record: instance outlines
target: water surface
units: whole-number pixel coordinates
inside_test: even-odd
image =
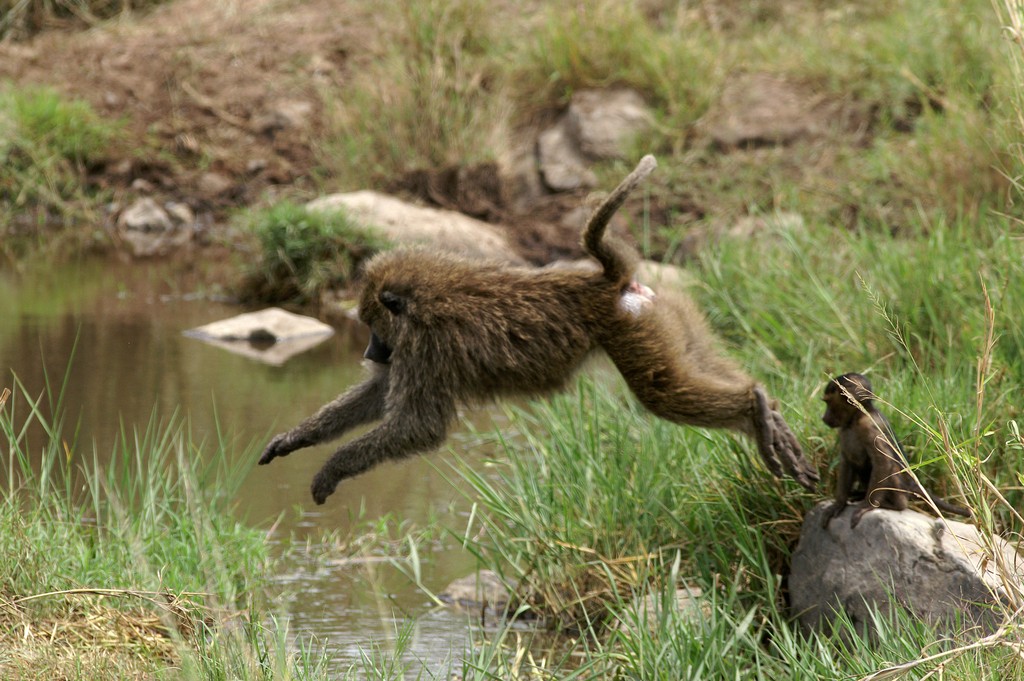
[[[167,265],[94,261],[36,270],[17,276],[0,272],[0,385],[10,385],[12,371],[32,395],[42,394],[47,380],[56,388],[69,373],[64,395],[66,416],[79,423],[78,442],[102,456],[112,451],[122,428],[143,430],[154,418],[163,424],[176,415],[188,417],[194,439],[215,442],[219,432],[230,442],[229,455],[257,457],[268,437],[297,423],[363,375],[360,359],[369,334],[356,322],[336,327],[336,334],[315,348],[275,368],[181,335],[184,330],[247,311],[204,296],[202,274]],[[381,467],[342,483],[324,506],[316,507],[309,496],[309,481],[332,449],[329,445],[303,450],[267,466],[253,467],[244,481],[238,501],[239,513],[251,524],[274,529],[275,536],[316,536],[325,530],[348,532],[354,526],[386,516],[421,526],[435,519],[447,527],[464,528],[470,504],[452,483],[451,453],[480,466],[486,451],[456,432],[446,448],[435,454]],[[432,666],[459,655],[467,645],[467,616],[435,607],[424,593],[386,562],[295,559],[275,579],[284,592],[292,631],[317,637],[343,665],[374,643],[385,648],[401,625],[413,621],[411,654]],[[474,569],[470,556],[449,541],[430,542],[422,561],[424,586],[434,591]],[[493,429],[492,413],[482,411],[469,416],[485,430]]]

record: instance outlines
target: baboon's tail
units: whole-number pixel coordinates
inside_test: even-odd
[[[628,259],[624,258],[620,250],[606,240],[604,236],[609,221],[635,187],[649,175],[657,165],[654,155],[645,155],[634,169],[602,203],[589,219],[583,235],[582,244],[585,251],[596,259],[601,264],[608,279],[617,280],[629,277],[632,273],[628,270],[633,263]]]
[[[932,504],[941,511],[970,518],[972,515],[970,509],[954,504],[931,494],[925,490],[921,484],[916,480],[911,477],[910,482],[911,492],[915,494],[922,499]]]

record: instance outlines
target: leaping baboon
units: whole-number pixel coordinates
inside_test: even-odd
[[[944,512],[970,517],[971,513],[969,509],[949,503],[928,493],[909,472],[908,463],[885,415],[875,407],[871,383],[865,376],[855,373],[847,373],[832,379],[825,388],[823,399],[827,406],[822,420],[828,427],[839,429],[840,458],[835,499],[823,515],[822,526],[826,528],[833,518],[843,511],[854,493],[863,490],[864,498],[850,520],[850,528],[855,528],[865,513],[876,508],[883,508],[901,511],[906,509],[911,495],[927,500]]]
[[[358,316],[372,331],[366,354],[371,375],[294,428],[271,439],[258,463],[266,464],[297,449],[336,438],[359,424],[381,419],[379,426],[339,447],[315,477],[311,488],[315,503],[322,504],[341,480],[359,474],[381,462],[436,448],[442,443],[456,414],[457,404],[519,394],[535,394],[562,388],[586,356],[600,348],[608,354],[642,404],[659,416],[679,423],[736,429],[752,436],[769,470],[778,477],[785,471],[810,490],[819,478],[766,391],[722,355],[702,315],[688,297],[655,292],[633,279],[639,257],[633,250],[605,235],[606,225],[630,192],[657,166],[653,156],[647,156],[594,212],[583,233],[583,247],[600,268],[530,268],[477,262],[415,248],[395,250],[375,256],[366,266]]]

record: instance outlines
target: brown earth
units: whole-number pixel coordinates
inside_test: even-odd
[[[88,102],[103,116],[123,121],[126,135],[102,163],[91,169],[90,181],[113,196],[111,224],[120,209],[145,196],[187,204],[198,218],[198,243],[209,243],[236,207],[264,205],[289,196],[302,201],[321,193],[364,188],[340,186],[324,173],[318,147],[329,133],[326,102],[342,100],[353,79],[384,53],[388,30],[374,3],[327,0],[224,0],[175,0],[89,28],[50,29],[25,42],[0,42],[0,79],[23,86],[43,85]],[[864,145],[865,113],[847,103],[817,100],[790,83],[772,81],[756,103],[724,103],[725,111],[708,117],[714,125],[696,127],[709,141],[712,160],[692,159],[694,172],[726,177],[765,165],[798,180],[831,177],[835,153],[820,152],[815,141],[801,145],[776,144],[764,147],[748,139],[776,142],[778,123],[757,134],[765,120],[786,119],[793,129],[789,136],[821,137],[820,144]],[[524,190],[522,178],[504,178],[495,164],[418,169],[399,177],[381,178],[376,188],[502,225],[524,259],[537,264],[579,255],[578,236],[586,192],[546,194],[532,186]],[[645,210],[652,224],[673,224],[685,234],[672,256],[680,257],[699,249],[706,227],[687,228],[709,214],[726,224],[738,217],[713,196],[715,181],[702,191],[699,178],[685,185],[670,184],[626,205],[612,229],[621,232]],[[748,182],[750,194],[742,203],[772,204],[771,182]],[[522,18],[530,10],[499,1],[492,9]],[[821,131],[834,128],[836,119],[859,131],[835,130],[843,139],[828,139]],[[556,112],[538,113],[534,125],[547,124]],[[523,140],[534,139],[539,129],[520,131]],[[744,80],[734,89],[743,94],[753,89]],[[651,255],[658,257],[666,244],[653,243]]]
[[[288,185],[307,188],[316,155],[311,143],[322,126],[322,101],[317,88],[342,83],[360,32],[373,21],[349,12],[339,14],[337,4],[324,0],[287,5],[264,0],[242,3],[181,0],[161,5],[148,14],[88,30],[47,32],[26,43],[0,45],[0,77],[25,85],[49,85],[66,94],[87,100],[102,114],[126,122],[129,148],[112,150],[110,161],[95,171],[94,181],[121,194],[151,190],[188,202],[201,211],[255,201],[266,189]]]
[[[204,225],[221,224],[231,208],[267,202],[287,194],[307,198],[319,190],[331,190],[329,177],[317,179],[317,141],[325,133],[324,95],[341,91],[355,68],[375,58],[376,20],[369,3],[340,3],[328,0],[302,2],[174,0],[151,10],[89,29],[73,28],[47,31],[26,42],[0,42],[0,78],[21,85],[43,85],[89,102],[101,115],[123,121],[127,134],[123,147],[111,149],[107,161],[91,170],[90,182],[113,193],[115,208],[144,195],[189,204]],[[506,187],[494,165],[480,167],[428,169],[392,179],[386,189],[512,227],[512,239],[529,261],[542,262],[577,253],[577,225],[560,221],[563,214],[580,204],[581,196],[545,196],[526,214],[511,211]]]

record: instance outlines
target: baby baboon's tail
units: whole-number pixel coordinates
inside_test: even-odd
[[[657,165],[654,155],[646,155],[640,161],[637,166],[615,189],[602,203],[593,214],[587,223],[583,236],[582,243],[584,250],[602,265],[605,275],[610,280],[626,280],[632,275],[631,271],[635,258],[626,257],[623,246],[610,242],[604,236],[609,221],[635,187],[651,173]]]

